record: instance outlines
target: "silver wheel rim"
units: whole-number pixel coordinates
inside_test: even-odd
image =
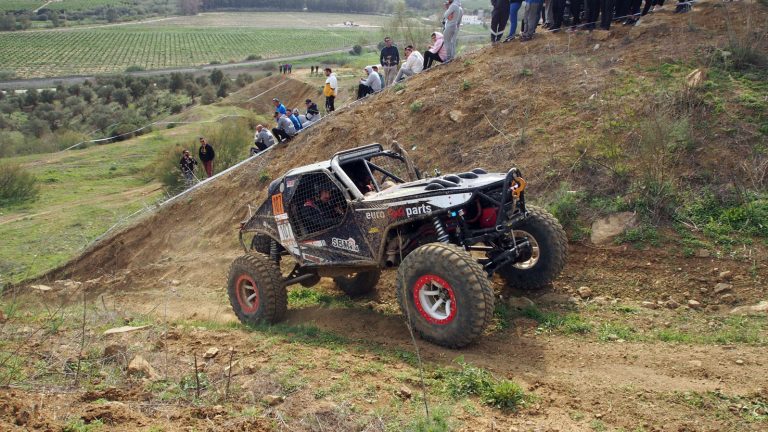
[[[525,231],[520,230],[516,230],[512,233],[515,238],[523,238],[527,239],[530,244],[531,248],[531,256],[528,260],[516,263],[512,266],[518,269],[525,270],[529,269],[535,266],[539,260],[540,254],[540,250],[539,245],[535,238],[529,233]]]
[[[435,320],[445,320],[451,315],[452,305],[449,291],[438,283],[434,281],[430,281],[428,285],[423,287],[419,292],[419,298],[423,311]]]

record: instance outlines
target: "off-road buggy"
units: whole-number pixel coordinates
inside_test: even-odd
[[[490,279],[497,272],[512,288],[537,289],[550,283],[564,268],[567,250],[566,235],[556,219],[541,208],[525,205],[525,183],[518,168],[512,168],[505,174],[476,169],[462,173],[423,178],[398,145],[396,151],[386,151],[378,143],[337,153],[331,160],[293,169],[268,186],[268,199],[240,227],[240,242],[247,253],[234,261],[229,272],[228,293],[234,312],[243,323],[279,322],[287,312],[287,287],[293,284],[313,286],[323,277],[332,277],[338,287],[350,296],[362,295],[374,290],[383,269],[397,268],[397,297],[401,309],[417,332],[425,339],[449,347],[462,347],[479,338],[492,317],[495,302]],[[296,262],[288,275],[281,274],[280,261],[287,254]]]

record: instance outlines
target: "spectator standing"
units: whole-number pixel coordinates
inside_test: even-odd
[[[423,68],[424,60],[423,56],[410,45],[405,48],[406,61],[400,69],[395,79],[395,83],[421,72]]]
[[[281,63],[279,66],[279,73],[282,73],[283,71],[283,66]]]
[[[199,153],[199,158],[202,163],[205,170],[208,178],[212,177],[213,173],[213,163],[215,156],[215,152],[213,148],[207,141],[204,137],[200,137],[199,140],[200,144]]]
[[[284,105],[280,102],[278,98],[273,98],[273,103],[275,107],[275,112],[277,112],[281,114],[285,114],[286,113],[286,109]]]
[[[325,98],[326,96],[325,107],[327,112],[332,112],[336,109],[334,105],[338,83],[336,76],[333,72],[331,68],[324,68],[324,74],[326,75],[327,79],[326,79],[323,91]]]
[[[431,36],[432,44],[424,54],[424,59],[423,70],[429,69],[434,61],[442,63],[446,57],[446,48],[444,45],[444,41],[443,34],[439,32],[434,32]]]
[[[610,26],[614,16],[614,12],[616,4],[616,0],[599,0],[600,8],[600,28],[607,31],[610,30]]]
[[[384,70],[384,78],[383,87],[389,86],[393,83],[398,70],[398,67],[400,63],[400,56],[398,48],[393,45],[391,38],[388,36],[384,38],[385,47],[381,50],[380,57],[380,63]]]
[[[272,132],[276,139],[277,139],[281,142],[286,142],[291,140],[296,135],[296,131],[292,121],[288,117],[285,113],[281,114],[275,111],[274,116],[277,123],[276,127],[272,129]]]
[[[490,0],[493,7],[491,14],[491,40],[492,44],[498,43],[502,38],[510,12],[510,0]]]
[[[522,5],[523,0],[511,0],[510,3],[509,19],[510,25],[510,31],[508,37],[503,42],[508,42],[514,40],[516,36],[517,27],[518,19],[518,13]],[[578,0],[571,0],[576,1]]]
[[[460,6],[459,0],[446,0],[446,10],[443,16],[444,28],[444,36],[446,47],[446,62],[450,61],[455,57],[459,28],[463,12]]]
[[[379,74],[373,71],[373,67],[367,65],[364,69],[367,75],[366,77],[361,79],[358,87],[358,91],[357,98],[359,99],[376,92],[381,90],[381,80]]]
[[[546,0],[552,4],[552,19],[550,29],[553,32],[559,32],[562,26],[564,16],[566,0]]]
[[[269,131],[260,124],[256,126],[256,131],[254,137],[254,143],[255,147],[251,148],[251,155],[259,153],[274,145],[274,138],[269,132]]]
[[[524,22],[524,29],[520,39],[523,42],[531,40],[533,37],[540,18],[540,14],[542,6],[542,0],[526,0],[527,6]]]
[[[196,178],[194,172],[196,168],[197,161],[191,158],[189,150],[183,150],[183,155],[179,162],[180,168],[185,180],[185,186],[188,188],[192,186],[195,182]]]
[[[581,15],[583,7],[584,0],[570,0],[570,6],[569,10],[572,17],[572,26],[570,31],[574,31],[578,30],[581,24]]]

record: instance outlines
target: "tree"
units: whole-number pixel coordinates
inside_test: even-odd
[[[204,88],[201,94],[201,103],[205,105],[213,104],[216,100],[216,95],[214,90],[210,86]]]
[[[54,27],[58,27],[62,24],[61,23],[58,12],[52,10],[50,13],[49,18],[53,26]]]
[[[106,86],[102,86],[97,89],[97,95],[105,101],[105,103],[109,103],[111,100],[112,94],[115,90],[115,88],[111,85],[104,85]]]
[[[90,87],[86,87],[81,90],[81,94],[83,98],[84,101],[89,104],[93,101],[94,93],[91,89]]]
[[[119,17],[117,11],[113,8],[109,7],[111,8],[108,8],[106,14],[106,18],[108,22],[113,23],[117,21]]]
[[[214,69],[211,73],[210,75],[210,79],[211,83],[215,86],[219,86],[223,80],[224,76],[222,71],[218,69]]]
[[[228,80],[226,81],[222,81],[217,91],[216,96],[220,98],[224,98],[228,96],[228,92],[230,85]]]
[[[41,92],[40,93],[39,97],[40,101],[46,103],[50,104],[54,102],[56,94],[52,91],[50,89],[46,89]]]
[[[129,91],[123,88],[115,90],[112,94],[112,99],[124,107],[128,107],[130,100],[130,96]]]
[[[195,15],[200,12],[201,4],[201,0],[177,0],[177,6],[179,14],[184,15]]]
[[[177,93],[184,88],[184,76],[180,73],[176,72],[171,74],[169,86],[169,90],[174,93]]]
[[[13,13],[8,13],[0,17],[0,31],[11,31],[16,30],[16,21],[15,17]]]
[[[38,103],[39,97],[38,93],[36,89],[30,89],[26,92],[24,101],[25,105],[26,106],[36,106]]]

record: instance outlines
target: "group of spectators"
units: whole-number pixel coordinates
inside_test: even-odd
[[[287,74],[291,74],[292,72],[292,64],[280,64],[279,67],[279,72],[284,75]]]
[[[519,40],[523,42],[533,39],[538,24],[543,21],[543,27],[552,32],[559,32],[566,24],[566,0],[491,0],[493,8],[491,15],[491,42],[494,44],[502,42],[507,20],[510,24],[510,30],[503,42],[509,42],[516,38],[518,15],[522,13],[522,26]],[[634,25],[644,16],[650,12],[662,9],[665,0],[648,0],[642,5],[643,0],[570,0],[569,6],[570,24],[567,31],[577,31],[582,30],[591,31],[597,28],[608,31],[613,21],[626,25]],[[690,0],[678,0],[675,13],[690,11]]]
[[[198,162],[192,158],[189,150],[184,149],[179,164],[180,169],[184,178],[186,187],[189,187],[198,181],[199,181],[195,173]],[[197,153],[208,178],[213,175],[213,162],[215,158],[215,152],[212,146],[207,141],[205,137],[199,137],[200,146]]]

